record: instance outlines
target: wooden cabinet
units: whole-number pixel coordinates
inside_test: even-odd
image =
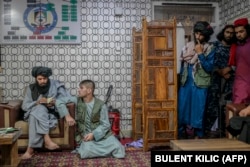
[[[164,21],[153,21],[147,22],[145,18],[142,19],[142,29],[137,30],[133,27],[133,61],[132,108],[132,113],[133,119],[132,123],[133,129],[133,139],[136,140],[143,137],[143,148],[145,152],[153,146],[168,145],[170,141],[177,138],[177,74],[176,70],[177,66],[176,59],[176,23],[175,19]]]

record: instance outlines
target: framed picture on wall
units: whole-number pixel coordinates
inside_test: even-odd
[[[80,44],[80,0],[15,0],[0,0],[1,23],[0,30],[1,30],[0,39],[0,44]]]

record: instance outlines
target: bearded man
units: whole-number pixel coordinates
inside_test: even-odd
[[[250,44],[250,25],[247,18],[241,18],[234,21],[235,31],[237,40],[237,44],[231,50],[230,55],[230,59],[229,64],[236,67],[235,74],[235,80],[233,86],[233,103],[239,104],[240,103],[250,103],[250,79],[249,75],[250,67],[250,60],[249,56]],[[250,144],[250,106],[249,106],[239,112],[239,116],[233,116],[230,120],[227,129],[233,136],[237,136],[239,140]]]
[[[250,44],[250,26],[247,18],[240,18],[242,19],[237,19],[234,23],[235,28],[235,32],[237,40],[237,42],[231,50],[230,54],[230,65],[232,65],[236,67],[235,74],[235,79],[233,87],[233,103],[250,103],[250,79],[249,75],[250,67],[249,68],[250,62],[249,54]]]
[[[205,112],[205,128],[208,133],[209,137],[214,138],[221,137],[225,137],[225,117],[224,108],[227,101],[232,101],[232,87],[234,79],[234,71],[228,64],[230,52],[231,45],[235,43],[235,34],[233,25],[226,25],[217,35],[217,41],[213,42],[215,48],[214,63],[214,68],[211,80],[211,85],[209,88],[207,100],[207,108]]]
[[[202,21],[197,21],[193,27],[194,37],[194,41],[189,42],[183,49],[182,57],[182,63],[180,75],[180,79],[181,85],[178,94],[178,124],[179,138],[182,138],[183,133],[189,125],[194,131],[195,138],[202,138],[204,134],[204,129],[203,124],[204,114],[208,88],[211,82],[211,72],[213,69],[214,56],[215,52],[213,45],[209,44],[210,36],[214,33],[213,29],[208,22]]]
[[[57,110],[55,107],[55,100],[61,97],[70,96],[70,95],[65,88],[64,84],[56,80],[50,79],[49,78],[52,74],[51,68],[39,66],[32,68],[32,75],[35,79],[35,83],[31,84],[27,87],[26,93],[22,104],[22,108],[24,112],[24,120],[28,121],[29,127],[29,140],[27,149],[25,153],[23,154],[22,159],[26,159],[31,158],[34,153],[34,148],[40,148],[44,145],[47,149],[52,150],[59,148],[57,144],[52,141],[49,135],[49,130],[56,127],[58,122],[58,117]]]

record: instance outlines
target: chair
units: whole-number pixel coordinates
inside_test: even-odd
[[[229,121],[231,117],[236,116],[237,116],[242,109],[246,108],[249,104],[245,103],[237,104],[233,103],[230,103],[226,104],[226,128],[229,124]],[[230,133],[226,132],[226,137],[230,138],[234,138],[233,137]]]
[[[28,123],[22,120],[23,115],[21,109],[22,100],[10,100],[8,104],[0,104],[0,111],[1,120],[0,127],[10,127],[21,128],[22,130],[22,135],[19,137],[18,142],[18,149],[22,151],[27,149],[28,141]],[[58,124],[56,128],[50,131],[50,136],[54,142],[58,144],[59,145],[61,150],[73,150],[75,146],[75,145],[74,139],[75,127],[70,127],[65,123],[64,119],[58,119]],[[74,103],[68,103],[67,106],[69,112],[72,117],[75,118],[75,107]]]

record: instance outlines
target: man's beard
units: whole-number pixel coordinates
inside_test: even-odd
[[[223,38],[223,40],[227,45],[231,45],[233,42],[233,38],[227,39]]]
[[[246,42],[246,38],[242,39],[238,39],[238,42],[244,44]]]
[[[36,82],[36,86],[38,90],[39,93],[41,94],[45,94],[49,91],[50,85],[50,81],[48,78],[48,82],[44,85],[39,85],[37,81]]]
[[[36,84],[39,89],[40,88],[46,87],[48,85],[48,81],[47,83],[39,84],[37,81]]]
[[[48,83],[41,84],[37,83],[38,87],[42,87],[41,88],[46,86]]]

